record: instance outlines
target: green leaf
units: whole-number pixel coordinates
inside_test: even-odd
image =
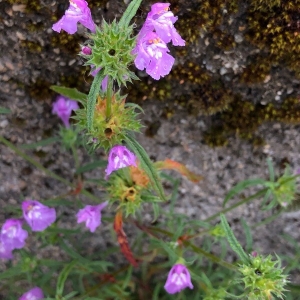
[[[17,265],[15,266],[10,268],[0,273],[0,280],[6,279],[9,278],[22,274],[22,270],[21,265]]]
[[[87,96],[86,94],[79,91],[75,88],[70,88],[62,86],[53,85],[49,88],[61,95],[71,99],[74,100],[78,101],[84,104],[85,102],[86,104]]]
[[[223,208],[225,206],[228,201],[229,200],[234,196],[239,193],[243,190],[251,186],[262,185],[264,185],[265,181],[262,179],[248,179],[240,182],[229,191],[225,197],[223,204]]]
[[[63,241],[60,244],[61,249],[62,249],[72,258],[76,261],[78,261],[83,264],[91,262],[89,260],[83,257],[78,253],[71,248]]]
[[[160,206],[155,202],[153,202],[152,205],[153,210],[154,214],[154,220],[151,222],[155,222],[158,218],[160,213]]]
[[[56,291],[56,296],[60,296],[60,298],[63,294],[63,293],[65,282],[69,274],[73,267],[77,264],[77,260],[73,260],[72,262],[66,265],[65,266],[61,272],[58,277]]]
[[[132,0],[131,2],[126,9],[119,22],[119,24],[120,28],[124,27],[128,27],[131,20],[136,14],[137,11],[142,1],[143,0]]]
[[[133,267],[131,264],[128,269],[127,274],[126,274],[124,279],[123,280],[122,289],[125,290],[128,286],[132,277]]]
[[[242,218],[241,221],[245,234],[246,240],[246,248],[247,252],[250,252],[252,250],[253,246],[253,240],[250,228],[246,221]]]
[[[153,166],[153,164],[150,159],[148,155],[144,149],[132,136],[128,135],[127,134],[124,138],[129,147],[137,156],[139,160],[144,171],[145,171],[149,178],[151,182],[153,187],[157,192],[160,197],[166,202],[166,198],[164,194],[163,188],[156,170]]]
[[[76,170],[75,174],[79,174],[84,173],[88,171],[90,171],[99,167],[106,167],[107,165],[107,160],[98,160],[84,165],[80,167]]]
[[[65,300],[69,299],[73,299],[71,298],[77,294],[79,293],[76,291],[72,291],[74,292],[71,292],[68,294],[64,296],[64,298]]]
[[[46,146],[59,141],[61,139],[58,137],[52,137],[50,138],[44,139],[40,141],[32,143],[22,145],[18,146],[22,149],[34,149],[38,147]]]
[[[272,162],[272,160],[269,156],[267,159],[268,170],[269,170],[270,181],[273,182],[275,181],[275,177],[274,168]]]
[[[132,103],[125,103],[125,107],[128,108],[126,107],[131,107],[135,109],[137,109],[141,112],[144,113],[144,111],[138,104]]]
[[[0,107],[0,114],[10,114],[11,112],[11,110],[7,108],[3,107]]]
[[[99,95],[100,87],[101,83],[104,78],[103,69],[102,69],[95,76],[90,89],[87,100],[87,128],[89,132],[92,130],[93,126],[94,112],[96,104],[98,93]]]
[[[226,234],[227,239],[232,249],[239,257],[242,261],[243,263],[248,264],[249,264],[250,260],[248,255],[245,252],[242,247],[237,240],[226,219],[224,215],[222,215],[224,214],[220,215],[222,225],[224,230]]]

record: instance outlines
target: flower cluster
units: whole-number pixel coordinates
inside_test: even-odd
[[[86,1],[82,0],[70,0],[70,5],[68,9],[66,11],[63,17],[56,23],[52,26],[52,30],[59,32],[60,32],[62,28],[64,30],[70,34],[74,34],[77,30],[77,24],[78,22],[93,32],[95,32],[96,28],[96,26],[92,19],[91,12]]]
[[[10,219],[6,220],[1,229],[0,238],[0,258],[5,259],[13,259],[12,251],[15,249],[22,249],[25,245],[25,241],[28,236],[28,232],[22,228],[24,221],[25,220],[30,227],[31,227],[32,231],[42,231],[52,224],[56,219],[56,213],[54,208],[50,208],[46,206],[35,200],[27,200],[22,203],[23,219]]]
[[[172,56],[168,54],[169,50],[166,44],[172,41],[173,46],[184,46],[185,42],[177,32],[174,25],[178,18],[174,16],[172,12],[169,9],[170,3],[157,3],[152,5],[151,10],[148,14],[145,22],[137,38],[137,44],[132,53],[137,55],[134,62],[136,66],[139,70],[145,70],[152,77],[157,80],[166,75],[169,74],[175,60]]]

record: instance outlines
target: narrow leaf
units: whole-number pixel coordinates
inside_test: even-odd
[[[243,263],[248,264],[249,262],[249,258],[247,254],[244,251],[242,247],[237,240],[226,219],[224,215],[222,214],[220,217],[223,228],[226,234],[227,239],[232,249],[239,257],[242,261]]]
[[[43,140],[36,142],[22,145],[18,146],[22,149],[34,149],[38,147],[46,146],[54,143],[60,140],[60,138],[58,137],[50,137],[52,138],[44,139]]]
[[[107,166],[107,161],[105,160],[98,160],[84,165],[80,167],[76,170],[75,174],[79,174],[84,173],[88,171],[90,171],[99,167],[103,167]]]
[[[253,246],[253,240],[250,228],[246,221],[242,218],[241,221],[245,234],[246,240],[246,248],[247,252],[250,252],[252,250]]]
[[[229,200],[237,194],[244,190],[245,189],[251,186],[262,185],[264,185],[265,181],[263,179],[259,179],[248,179],[240,182],[229,191],[225,197],[223,204],[224,207],[228,201]]]
[[[137,156],[142,166],[142,167],[150,179],[152,183],[153,187],[157,192],[160,197],[164,200],[166,200],[166,198],[164,194],[163,188],[157,173],[148,155],[144,149],[134,138],[129,135],[125,135],[125,140],[128,145],[133,151]]]
[[[203,177],[192,172],[184,165],[178,162],[174,161],[170,159],[167,159],[163,161],[159,161],[154,164],[156,168],[160,170],[165,169],[175,170],[178,171],[181,175],[185,176],[191,181],[195,183],[196,183],[203,179]]]
[[[267,159],[268,170],[269,170],[270,181],[273,182],[275,181],[275,176],[274,169],[273,165],[272,160],[269,156]]]
[[[3,107],[0,107],[0,114],[7,114],[11,113],[11,110],[7,108]]]
[[[86,103],[87,95],[79,91],[75,88],[68,88],[68,87],[52,85],[50,88],[51,89],[61,95],[71,99],[74,100],[78,101],[82,103]]]
[[[131,20],[136,14],[137,11],[142,1],[143,0],[132,0],[131,2],[126,9],[119,22],[119,24],[120,28],[124,27],[128,27]]]
[[[104,78],[103,69],[97,73],[92,83],[91,88],[88,95],[87,106],[87,125],[89,133],[92,130],[93,126],[94,111],[96,104],[98,93],[99,95],[100,87],[101,83]]]
[[[56,294],[58,296],[62,296],[63,294],[63,293],[65,282],[69,274],[73,267],[77,264],[77,260],[73,260],[73,261],[65,266],[61,272],[58,277],[57,283]]]

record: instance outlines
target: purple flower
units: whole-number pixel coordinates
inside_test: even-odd
[[[28,232],[22,228],[22,220],[16,219],[10,219],[6,220],[2,227],[1,232],[1,241],[6,249],[20,249],[24,247],[26,238],[28,237]]]
[[[171,269],[168,275],[168,277],[164,287],[166,291],[170,294],[174,294],[188,287],[193,290],[193,286],[191,281],[191,277],[188,270],[185,265],[179,264],[175,264]]]
[[[65,15],[56,23],[52,26],[52,30],[59,32],[60,32],[62,28],[64,30],[70,34],[74,34],[77,30],[77,23],[79,22],[84,26],[89,29],[93,32],[95,32],[96,26],[92,19],[91,12],[86,1],[82,0],[70,0],[70,4],[69,8],[65,11]]]
[[[34,288],[23,294],[19,299],[20,300],[40,300],[44,299],[44,295],[42,290],[38,287],[34,287]]]
[[[155,32],[149,32],[142,38],[138,41],[137,45],[133,51],[133,54],[137,54],[134,62],[136,66],[140,71],[146,68],[146,72],[152,77],[157,80],[166,75],[169,74],[173,65],[175,60],[172,56],[168,54],[169,50],[167,47],[166,43],[159,38]]]
[[[137,166],[136,163],[136,156],[124,146],[117,145],[110,149],[110,151],[108,157],[108,164],[106,170],[105,169],[106,175],[106,179],[112,172],[125,167],[132,166]]]
[[[81,50],[82,52],[82,54],[87,55],[91,55],[92,53],[92,52],[91,48],[87,46],[83,46]]]
[[[173,45],[178,46],[184,46],[185,42],[177,32],[173,24],[177,21],[178,18],[174,16],[174,15],[169,9],[170,3],[157,3],[151,6],[151,10],[148,14],[146,20],[142,29],[139,35],[142,36],[151,31],[155,30],[157,35],[161,39],[166,43],[170,42],[172,40]]]
[[[56,212],[54,208],[50,208],[46,206],[35,200],[27,200],[22,203],[23,216],[30,227],[31,227],[32,231],[42,231],[44,230],[54,222],[55,222],[56,218]]]
[[[55,102],[53,103],[52,108],[52,112],[53,114],[57,114],[62,121],[63,121],[64,125],[68,128],[70,127],[69,119],[71,115],[72,111],[77,110],[79,107],[77,102],[73,100],[67,98],[63,96],[58,96]]]
[[[12,249],[5,244],[0,240],[0,259],[11,259],[13,258]]]
[[[86,227],[90,229],[91,232],[95,232],[96,228],[101,224],[101,213],[102,209],[106,207],[108,203],[109,202],[105,202],[95,206],[88,205],[81,209],[79,211],[76,215],[77,217],[77,223],[85,222],[86,223]]]

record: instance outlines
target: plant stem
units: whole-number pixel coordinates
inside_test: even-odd
[[[238,267],[232,264],[225,261],[224,261],[218,257],[210,253],[209,253],[193,244],[189,241],[184,241],[182,242],[185,247],[190,247],[194,252],[202,255],[213,262],[223,266],[229,269],[236,271],[238,271]],[[154,227],[147,227],[148,230],[150,230],[158,232],[168,236],[171,238],[173,237],[173,233],[170,232],[166,230]],[[137,227],[139,228],[143,227],[142,225],[141,227]]]
[[[110,120],[111,114],[112,94],[113,96],[113,80],[109,75],[108,78],[107,88],[106,99],[106,119],[107,121]]]
[[[203,222],[207,222],[211,221],[217,217],[222,214],[224,214],[234,209],[239,206],[247,203],[254,199],[259,197],[263,195],[267,192],[268,189],[266,188],[259,191],[253,195],[250,196],[242,200],[227,208],[225,208],[209,217],[207,219],[203,220]]]
[[[73,144],[72,147],[71,146],[73,156],[75,163],[75,164],[76,169],[77,171],[80,166],[80,164],[78,154],[76,149]]]
[[[2,136],[0,136],[0,142],[1,142],[16,153],[16,154],[32,164],[38,169],[42,171],[47,175],[59,181],[72,188],[75,188],[75,184],[74,184],[63,178],[51,171],[46,168],[41,164],[15,146],[10,142]],[[86,196],[95,201],[99,202],[99,199],[95,196],[86,190],[85,189],[81,189],[80,193]]]

